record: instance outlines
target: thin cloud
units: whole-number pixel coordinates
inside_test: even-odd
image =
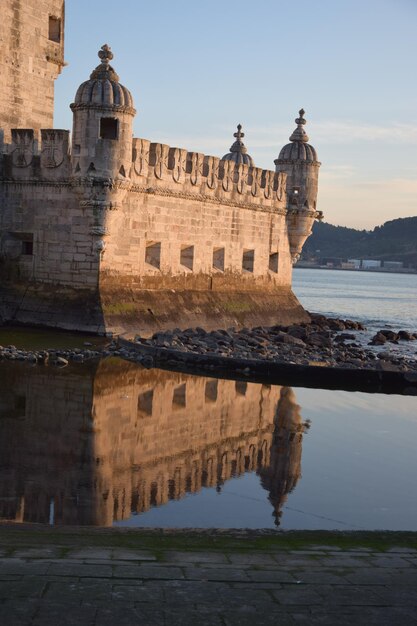
[[[345,120],[333,120],[322,122],[317,122],[306,128],[310,134],[313,145],[317,146],[330,144],[334,146],[339,145],[354,144],[358,142],[417,145],[417,125],[399,123],[395,122],[385,125],[374,125]],[[151,140],[156,141],[160,138],[165,143],[193,150],[214,154],[225,154],[233,141],[233,134],[236,130],[228,125],[217,126],[204,134],[194,133],[177,135],[164,132],[154,132]],[[273,154],[277,156],[281,147],[287,143],[294,125],[273,125],[266,127],[256,126],[243,128],[246,132],[245,141],[249,151],[253,152]]]

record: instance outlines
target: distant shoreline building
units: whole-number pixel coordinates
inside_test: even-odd
[[[113,53],[106,44],[99,51],[100,63],[78,89],[72,106],[73,133],[53,127],[53,84],[64,64],[64,2],[60,0],[27,1],[18,11],[13,0],[4,0],[4,18],[0,27],[1,59],[6,70],[1,79],[0,102],[0,126],[3,130],[0,151],[0,315],[2,319],[71,329],[116,333],[151,332],[159,328],[200,325],[208,328],[308,321],[308,317],[291,290],[292,264],[296,261],[316,219],[322,217],[316,206],[320,163],[305,131],[304,110],[300,110],[295,130],[275,161],[275,171],[257,169],[244,144],[240,124],[230,151],[223,159],[133,137],[132,126],[136,112],[131,92],[123,85],[111,64]]]

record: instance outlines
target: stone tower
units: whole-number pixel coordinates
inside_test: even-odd
[[[107,44],[102,46],[98,54],[101,62],[90,75],[90,79],[82,83],[78,89],[74,101],[71,105],[73,114],[72,153],[73,158],[72,165],[73,175],[80,178],[88,177],[102,179],[129,179],[132,162],[133,118],[136,112],[133,106],[132,94],[119,82],[119,78],[110,63],[114,55]]]
[[[304,116],[305,112],[302,108],[299,112],[299,117],[295,120],[297,127],[289,138],[291,143],[284,146],[280,152],[278,158],[274,161],[276,168],[276,172],[285,172],[287,176],[286,190],[287,194],[288,224],[291,253],[294,262],[298,259],[304,242],[311,233],[312,226],[317,216],[316,211],[318,188],[318,176],[320,164],[318,160],[316,150],[308,143],[309,138],[303,127],[306,123]]]
[[[29,128],[35,130],[35,138],[41,128],[51,128],[53,124],[54,100],[54,81],[60,73],[64,64],[64,16],[65,4],[64,0],[1,0],[0,39],[0,65],[1,69],[0,88],[0,128],[4,130],[5,141],[10,142],[11,128]]]

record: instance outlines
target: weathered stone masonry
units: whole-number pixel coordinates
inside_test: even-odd
[[[149,331],[155,328],[201,324],[208,327],[300,321],[308,318],[291,291],[292,260],[296,259],[316,217],[317,180],[319,163],[305,133],[302,110],[290,143],[280,152],[275,172],[256,168],[243,143],[240,125],[231,152],[222,159],[132,137],[132,124],[135,113],[132,95],[121,83],[110,63],[113,56],[109,46],[103,46],[99,53],[101,63],[79,88],[71,108],[74,116],[72,138],[65,130],[41,129],[39,142],[35,129],[10,129],[10,142],[5,144],[0,159],[0,266],[2,295],[2,318],[104,332]],[[7,116],[2,116],[2,125],[7,125]]]

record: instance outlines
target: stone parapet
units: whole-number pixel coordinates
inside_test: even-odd
[[[286,205],[286,174],[270,171],[240,163],[225,160],[180,148],[172,147],[136,137],[133,141],[133,164],[131,176],[132,185],[131,190],[135,192],[172,196],[181,198],[220,202],[260,210],[267,210],[284,213]]]
[[[19,129],[11,129],[11,142],[3,145],[2,155],[0,152],[0,178],[4,181],[18,181],[34,183],[44,181],[55,181],[68,179],[71,171],[71,165],[69,145],[69,139],[70,131],[58,129],[41,129],[38,134],[34,129]]]

